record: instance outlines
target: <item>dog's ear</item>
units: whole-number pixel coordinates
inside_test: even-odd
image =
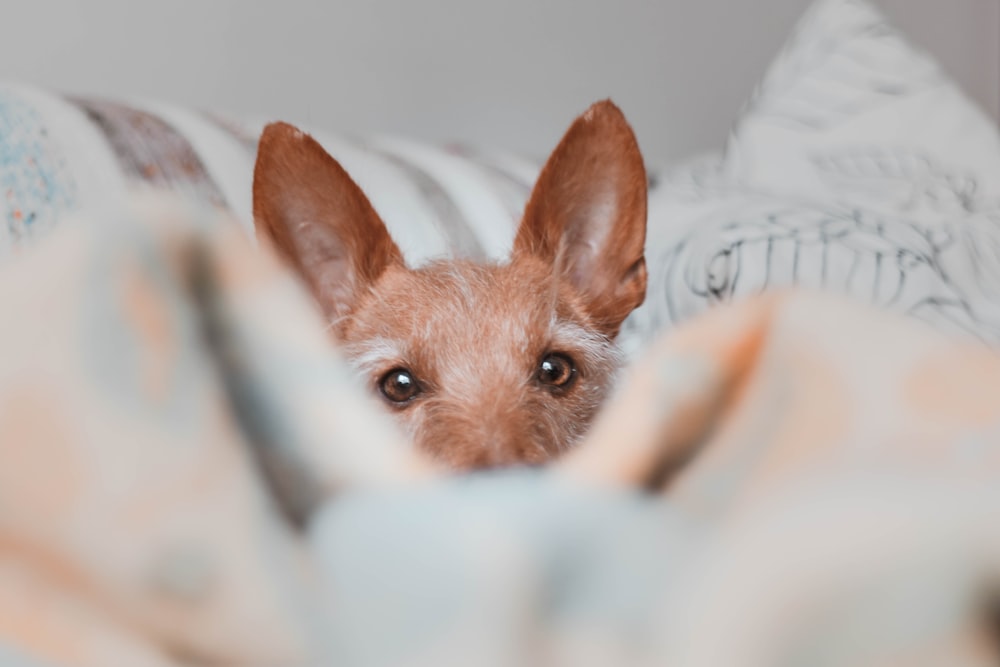
[[[335,322],[348,314],[358,299],[390,265],[404,265],[402,256],[382,221],[363,192],[336,160],[329,155],[315,139],[287,123],[273,123],[265,127],[260,140],[253,181],[253,213],[258,237],[267,242],[300,273],[328,318]]]
[[[554,265],[564,280],[568,280],[583,297],[585,307],[601,331],[611,337],[616,336],[623,321],[645,298],[647,275],[644,257],[646,226],[647,186],[644,164],[633,132],[620,110],[610,101],[601,101],[593,105],[573,123],[543,168],[529,201],[514,243],[513,259],[528,255]]]

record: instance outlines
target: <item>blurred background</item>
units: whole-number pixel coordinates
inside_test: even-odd
[[[612,96],[631,118],[647,157],[662,160],[720,147],[736,112],[810,1],[804,0],[509,0],[490,2],[464,0],[168,0],[33,0],[8,11],[0,52],[7,78],[76,92],[147,97],[239,114],[287,119],[337,131],[390,133],[431,140],[457,140],[544,155],[574,116],[597,98]],[[932,51],[958,81],[994,118],[1000,114],[1000,2],[996,0],[877,0],[884,10],[920,45]]]

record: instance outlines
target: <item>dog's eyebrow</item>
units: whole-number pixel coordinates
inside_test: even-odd
[[[554,319],[550,325],[551,337],[551,345],[565,348],[566,352],[576,352],[582,356],[581,361],[592,367],[599,367],[605,365],[616,367],[621,365],[623,356],[619,349],[604,336],[571,321]]]
[[[344,350],[349,362],[360,375],[370,375],[380,371],[387,361],[400,360],[403,356],[402,350],[397,342],[387,338],[379,337],[374,337],[365,341],[347,345]]]

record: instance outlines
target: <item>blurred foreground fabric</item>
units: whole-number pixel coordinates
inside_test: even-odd
[[[585,444],[552,467],[453,478],[414,452],[351,378],[303,291],[270,257],[251,246],[237,223],[202,209],[156,198],[63,225],[0,271],[0,666],[200,665],[679,665],[996,665],[995,592],[1000,552],[1000,357],[984,346],[826,296],[785,292],[718,307],[659,339],[633,364]]]

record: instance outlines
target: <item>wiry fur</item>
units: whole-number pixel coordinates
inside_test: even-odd
[[[525,212],[510,261],[495,265],[448,259],[414,269],[408,268],[362,192],[315,142],[288,125],[269,125],[262,138],[254,184],[255,216],[259,232],[299,270],[331,320],[331,331],[366,382],[374,388],[385,374],[396,368],[408,368],[424,391],[406,406],[387,404],[419,446],[440,460],[461,469],[544,462],[566,450],[582,436],[609,391],[621,358],[613,341],[623,320],[645,297],[645,174],[634,136],[618,110],[608,101],[595,105],[573,125],[545,167]],[[542,359],[553,352],[572,359],[578,376],[563,390],[540,383],[536,372]]]
[[[439,262],[414,271],[390,269],[358,304],[355,316],[345,321],[336,336],[370,385],[394,368],[407,367],[421,382],[428,396],[397,412],[414,439],[439,458],[460,467],[486,467],[520,462],[542,463],[577,441],[605,397],[619,361],[618,350],[607,337],[594,331],[588,317],[569,293],[553,304],[546,298],[555,279],[544,265],[482,265],[464,262]],[[573,358],[579,375],[571,389],[561,396],[533,382],[537,365],[548,352],[559,352]]]

